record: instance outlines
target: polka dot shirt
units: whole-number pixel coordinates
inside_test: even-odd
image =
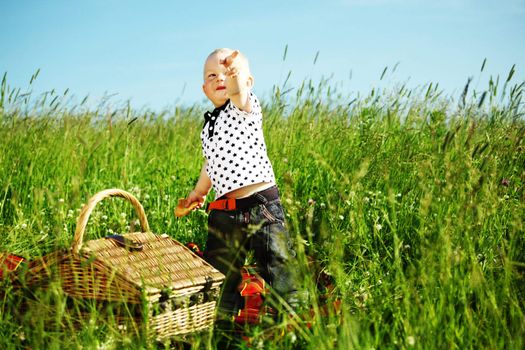
[[[205,123],[201,134],[202,148],[203,154],[207,160],[206,170],[218,198],[227,193],[245,186],[262,182],[275,182],[274,172],[268,157],[262,129],[262,114],[260,105],[255,95],[250,93],[251,113],[240,110],[231,101],[227,101],[223,106],[217,108],[212,112],[205,113]]]

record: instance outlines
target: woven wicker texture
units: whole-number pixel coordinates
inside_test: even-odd
[[[162,339],[207,329],[213,324],[213,313],[214,315],[215,302],[208,302],[206,303],[192,306],[188,308],[182,308],[156,316],[151,319],[152,327],[155,333],[159,339]]]

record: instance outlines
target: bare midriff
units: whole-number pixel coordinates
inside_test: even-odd
[[[252,184],[235,190],[228,193],[224,195],[225,197],[230,198],[242,198],[247,197],[257,192],[259,192],[275,185],[275,183],[271,182],[262,182],[260,183]]]

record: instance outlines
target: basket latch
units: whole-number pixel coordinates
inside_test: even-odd
[[[124,236],[122,235],[114,234],[116,235],[109,235],[104,238],[108,239],[112,240],[129,251],[142,251],[143,249],[143,245],[142,243]]]

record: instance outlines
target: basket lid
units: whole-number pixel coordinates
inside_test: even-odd
[[[142,250],[130,250],[119,244],[114,240],[104,238],[85,242],[80,253],[85,256],[94,257],[112,269],[122,277],[141,288],[145,288],[148,293],[156,293],[160,290],[169,289],[175,294],[182,295],[198,290],[220,284],[225,276],[182,244],[166,235],[157,235],[150,232],[139,232],[122,235],[127,238],[143,245]]]

